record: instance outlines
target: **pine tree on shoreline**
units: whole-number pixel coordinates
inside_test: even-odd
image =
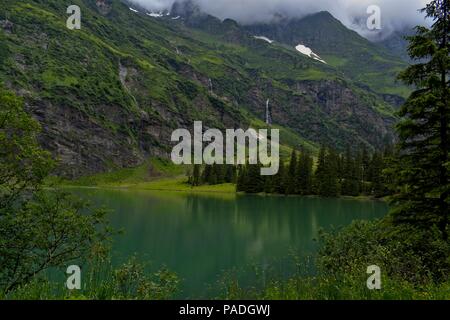
[[[400,110],[399,115],[402,119],[397,126],[399,140],[396,162],[391,171],[391,175],[394,179],[395,195],[392,201],[393,210],[392,215],[395,224],[399,225],[419,227],[424,230],[428,230],[435,225],[440,232],[443,240],[447,241],[449,237],[450,168],[449,164],[450,138],[450,111],[449,102],[450,88],[449,84],[450,60],[449,56],[450,48],[449,32],[450,28],[450,21],[449,17],[450,1],[435,0],[428,4],[424,10],[428,18],[432,18],[434,22],[431,29],[424,27],[417,27],[415,36],[409,37],[410,42],[409,53],[412,58],[420,62],[407,68],[399,77],[403,82],[416,88],[407,101]]]
[[[202,185],[214,185],[226,183],[236,184],[236,192],[290,195],[318,195],[324,197],[351,196],[358,196],[362,194],[378,197],[382,197],[388,195],[383,173],[386,164],[384,160],[385,154],[381,152],[374,153],[372,159],[362,146],[355,155],[348,147],[345,153],[341,155],[331,148],[321,147],[316,170],[314,170],[314,160],[309,151],[303,149],[299,152],[292,150],[289,163],[281,161],[278,174],[271,176],[261,176],[260,172],[262,165],[249,165],[249,164],[237,166],[217,164],[203,166],[199,165],[194,165],[192,174],[187,182],[194,187]]]

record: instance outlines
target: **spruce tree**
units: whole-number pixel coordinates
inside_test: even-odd
[[[339,156],[334,149],[330,149],[326,158],[326,170],[325,181],[326,179],[325,189],[323,195],[327,197],[334,197],[338,196],[340,192],[340,188],[338,180],[338,168]]]
[[[321,147],[319,154],[318,167],[315,176],[315,186],[317,194],[324,197],[334,197],[339,194],[338,173],[338,160],[339,156],[335,151],[331,149],[327,151],[325,147]]]
[[[304,150],[300,154],[297,166],[298,166],[296,177],[297,179],[297,189],[299,194],[304,195],[310,195],[312,192],[312,186],[313,164],[313,160],[311,156],[308,151]]]
[[[225,169],[225,173],[224,182],[227,183],[235,183],[236,181],[236,167],[233,165],[227,165]]]
[[[286,178],[286,194],[295,194],[296,192],[296,185],[297,159],[297,153],[294,149],[292,152],[290,161],[288,171]]]
[[[246,181],[247,179],[246,174],[247,176],[246,166],[242,165],[240,165],[238,171],[238,175],[236,185],[236,191],[239,192],[246,192]]]
[[[285,182],[285,166],[283,162],[284,161],[280,161],[278,173],[274,176],[273,180],[274,180],[273,184],[274,192],[278,194],[285,194],[286,189]]]
[[[436,226],[444,240],[448,240],[450,190],[449,171],[450,132],[449,83],[450,57],[449,59],[450,44],[449,39],[450,21],[449,17],[450,1],[442,0],[434,0],[423,9],[428,18],[432,18],[434,22],[431,28],[421,27],[416,27],[416,35],[410,37],[409,55],[419,63],[410,66],[399,76],[407,85],[413,85],[416,89],[402,107],[399,113],[402,119],[397,126],[399,138],[397,162],[393,169],[397,187],[392,203],[394,209],[392,213],[396,224],[412,225],[426,230]]]
[[[270,194],[274,192],[274,176],[265,176],[264,179],[264,192],[268,194]]]
[[[254,165],[250,165],[248,166],[247,185],[246,192],[249,193],[260,193],[264,191],[264,180],[262,175],[261,174],[261,166],[260,164],[256,164]]]
[[[362,169],[361,167],[362,173],[362,181],[363,183],[368,181],[368,171],[371,159],[370,158],[369,153],[366,146],[362,144],[360,152],[361,156],[361,161]]]
[[[193,186],[198,186],[200,185],[201,173],[200,174],[201,169],[200,165],[196,164],[195,163],[193,170],[193,172],[192,181],[191,181]]]
[[[213,176],[215,179],[214,183],[211,184],[221,184],[225,183],[226,170],[226,166],[222,164],[215,164],[217,163],[213,164]]]
[[[352,188],[353,195],[357,196],[363,190],[364,186],[364,177],[363,162],[364,162],[363,158],[363,154],[360,152],[358,152],[354,163],[354,172],[353,176],[354,180],[354,184]]]
[[[324,146],[321,146],[318,157],[318,162],[316,171],[314,177],[314,193],[318,195],[322,192],[319,191],[324,188],[321,186],[325,183],[326,165],[326,150]]]
[[[342,156],[343,162],[342,176],[341,191],[342,195],[343,195],[347,196],[352,195],[353,173],[354,168],[353,159],[350,148],[351,147],[347,146],[346,151],[343,157]]]
[[[372,194],[376,197],[382,197],[386,195],[386,187],[384,183],[383,174],[384,164],[383,157],[381,153],[375,152],[371,163],[372,183]]]
[[[206,165],[204,168],[202,176],[202,184],[209,184],[212,179],[212,166],[210,165]]]

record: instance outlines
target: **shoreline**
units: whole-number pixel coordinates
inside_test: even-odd
[[[235,185],[227,184],[210,186],[208,185],[197,187],[189,187],[187,184],[183,183],[184,188],[178,188],[174,185],[167,184],[167,187],[158,187],[159,183],[163,182],[172,183],[179,183],[179,180],[175,179],[169,180],[159,180],[151,182],[143,183],[116,185],[96,185],[90,186],[86,185],[60,184],[56,186],[66,189],[85,189],[100,190],[104,189],[108,190],[127,191],[146,191],[195,194],[224,194],[236,196],[244,195],[248,196],[271,197],[303,198],[316,199],[336,199],[358,201],[364,201],[387,202],[387,197],[381,198],[376,198],[368,196],[353,196],[323,197],[316,195],[298,195],[268,194],[266,193],[250,194],[235,191]],[[155,186],[151,187],[153,183]]]

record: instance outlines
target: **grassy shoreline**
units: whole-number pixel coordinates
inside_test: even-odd
[[[62,180],[55,177],[48,180],[47,185],[54,185],[65,188],[115,189],[120,190],[151,191],[170,192],[174,192],[194,194],[217,194],[240,195],[245,194],[236,192],[236,184],[203,185],[194,187],[188,184],[186,174],[189,168],[185,166],[177,166],[165,159],[155,158],[151,158],[139,167],[115,170],[111,172],[82,177],[76,180]],[[361,196],[356,197],[346,196],[339,196],[338,199],[348,200],[371,201],[386,201],[386,199],[380,199],[369,196]],[[323,198],[316,195],[305,196],[297,195],[288,195],[259,193],[254,196],[294,197],[315,198]]]
[[[133,190],[140,191],[158,191],[173,192],[196,193],[219,193],[236,194],[235,188],[235,184],[208,185],[193,187],[186,183],[186,177],[178,177],[174,178],[166,178],[158,179],[153,181],[130,184],[129,183],[123,184],[113,183],[115,184],[98,184],[92,185],[64,182],[57,185],[64,188],[78,188],[101,189]]]
[[[236,192],[236,185],[234,184],[205,185],[194,187],[188,184],[186,177],[175,177],[171,178],[166,178],[156,179],[152,181],[135,183],[126,183],[94,184],[94,185],[75,183],[70,183],[70,181],[65,181],[57,185],[64,188],[98,189],[106,189],[125,190],[129,191],[133,190],[138,191],[151,191],[172,192],[196,194],[196,193],[209,194],[207,193],[218,194],[243,195],[246,193]],[[386,198],[381,198],[381,199],[368,196],[358,196],[354,197],[350,196],[340,196],[336,199],[359,201],[377,201],[386,202]],[[256,196],[287,197],[319,198],[323,198],[316,195],[303,196],[301,195],[288,195],[274,194],[260,193],[251,195]]]

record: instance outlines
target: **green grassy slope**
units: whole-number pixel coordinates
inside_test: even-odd
[[[395,80],[397,75],[407,65],[400,57],[393,55],[380,45],[371,42],[345,26],[328,12],[320,12],[301,19],[294,19],[278,23],[250,26],[246,29],[255,34],[265,35],[270,38],[294,47],[300,43],[312,48],[314,52],[320,55],[326,62],[340,71],[346,76],[352,79],[357,83],[368,88],[379,94],[397,95],[406,98],[410,90]]]
[[[28,109],[43,125],[42,143],[61,159],[60,173],[70,177],[142,166],[149,157],[166,157],[171,150],[170,135],[175,128],[190,128],[195,120],[203,121],[206,127],[227,128],[248,127],[252,124],[260,126],[265,116],[265,101],[270,98],[274,126],[282,130],[282,143],[288,148],[304,146],[314,151],[320,142],[342,148],[347,144],[365,144],[371,147],[379,147],[390,130],[393,108],[378,96],[346,77],[336,68],[316,62],[283,45],[271,45],[255,39],[231,21],[219,22],[220,32],[216,34],[189,27],[181,20],[151,18],[143,13],[134,13],[120,0],[109,0],[100,8],[95,1],[75,0],[70,4],[80,5],[82,12],[82,29],[72,31],[65,28],[67,4],[57,0],[21,2],[6,0],[0,3],[0,11],[5,13],[13,28],[0,28],[0,82],[26,99]]]

